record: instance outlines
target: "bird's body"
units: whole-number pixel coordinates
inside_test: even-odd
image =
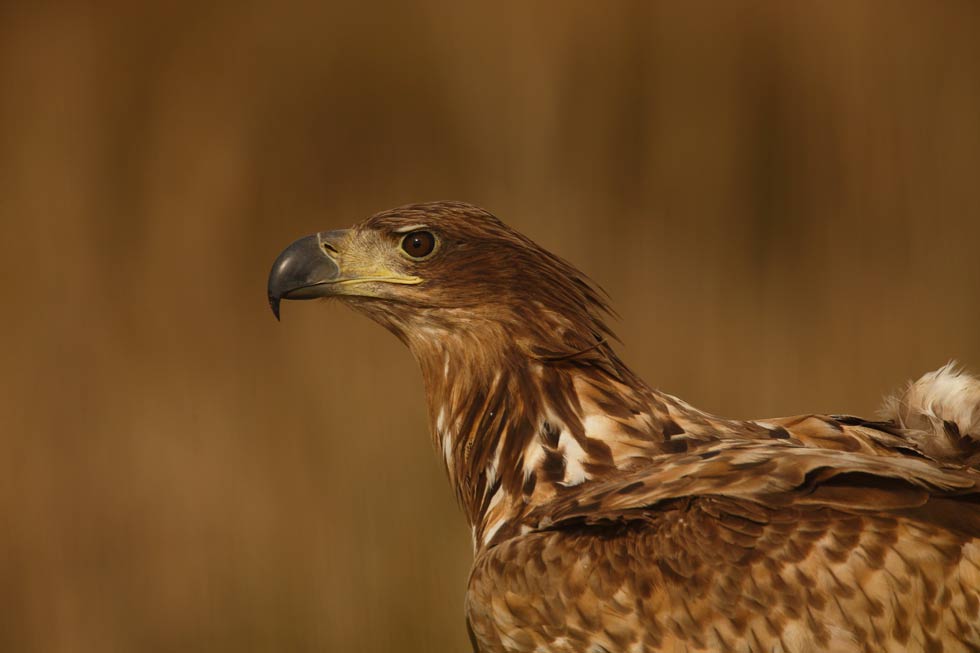
[[[874,511],[861,513],[818,506],[775,508],[752,501],[710,496],[664,502],[641,519],[619,524],[573,525],[542,529],[479,552],[468,588],[468,615],[479,651],[618,652],[651,651],[876,651],[969,651],[977,649],[977,586],[980,555],[976,540],[924,520]]]
[[[473,649],[486,653],[710,651],[978,651],[980,643],[980,383],[948,366],[922,379],[889,405],[881,421],[819,415],[752,421],[720,419],[646,385],[613,352],[602,314],[608,310],[603,296],[581,273],[477,208],[456,202],[399,208],[376,216],[349,231],[321,234],[297,242],[282,254],[270,278],[270,297],[277,312],[280,298],[338,295],[398,335],[418,359],[426,386],[433,437],[473,532],[476,556],[465,600]]]

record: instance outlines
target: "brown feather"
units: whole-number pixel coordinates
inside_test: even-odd
[[[381,213],[354,228],[338,258],[382,265],[422,283],[341,297],[392,331],[411,348],[423,372],[434,439],[473,532],[476,555],[466,600],[468,629],[475,649],[484,653],[711,651],[978,651],[980,640],[980,382],[949,367],[925,377],[889,404],[882,422],[847,416],[811,415],[752,421],[722,419],[645,385],[613,352],[607,318],[611,313],[605,294],[579,271],[480,209],[463,203],[443,202],[404,207]],[[431,258],[415,262],[397,254],[399,233],[421,226],[435,234],[441,246]]]

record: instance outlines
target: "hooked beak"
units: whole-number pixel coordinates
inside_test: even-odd
[[[350,243],[350,230],[337,230],[328,232],[322,232],[299,239],[287,247],[277,258],[272,267],[267,286],[269,304],[274,314],[279,320],[281,299],[309,299],[337,295],[382,296],[378,287],[394,285],[416,285],[422,283],[423,278],[407,275],[386,267],[383,262],[365,260],[356,250],[357,246]],[[355,251],[348,251],[353,246]]]
[[[346,236],[347,229],[315,234],[299,239],[287,247],[276,259],[271,270],[267,287],[270,306],[277,320],[280,316],[280,303],[282,299],[312,299],[332,294],[330,287],[340,279],[340,269],[336,261],[329,254],[337,252],[335,244]]]

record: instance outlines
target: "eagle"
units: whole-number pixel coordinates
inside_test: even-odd
[[[422,370],[432,437],[473,534],[474,560],[465,595],[466,623],[473,649],[481,653],[800,652],[980,652],[980,382],[951,363],[924,376],[887,401],[877,418],[815,414],[752,421],[718,417],[644,383],[613,350],[607,294],[580,271],[475,205],[438,201],[383,211],[352,227],[309,235],[289,245],[273,263],[267,295],[277,319],[282,301],[334,297],[389,329],[410,349]]]

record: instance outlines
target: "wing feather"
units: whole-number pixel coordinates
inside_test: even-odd
[[[708,446],[693,454],[664,456],[663,460],[653,460],[649,466],[604,482],[597,482],[566,493],[532,512],[524,522],[529,528],[551,528],[566,520],[593,523],[613,519],[629,518],[629,513],[653,508],[667,501],[704,496],[717,496],[750,500],[768,506],[799,504],[858,510],[892,510],[921,507],[937,496],[980,496],[980,474],[972,470],[938,466],[930,461],[906,457],[883,457],[799,446],[785,441],[722,441]]]
[[[801,652],[806,651],[930,651],[964,652],[980,646],[980,541],[960,531],[948,530],[909,514],[857,514],[823,506],[769,506],[749,500],[723,497],[702,497],[666,503],[629,521],[593,523],[566,521],[551,528],[519,536],[483,551],[476,560],[467,598],[473,628],[483,642],[512,642],[507,646],[486,648],[485,652],[659,651],[688,650]],[[549,591],[528,593],[521,602],[501,602],[494,597],[522,588],[547,587]],[[562,615],[562,627],[544,627],[536,621],[545,610]],[[520,643],[511,628],[532,639]]]

